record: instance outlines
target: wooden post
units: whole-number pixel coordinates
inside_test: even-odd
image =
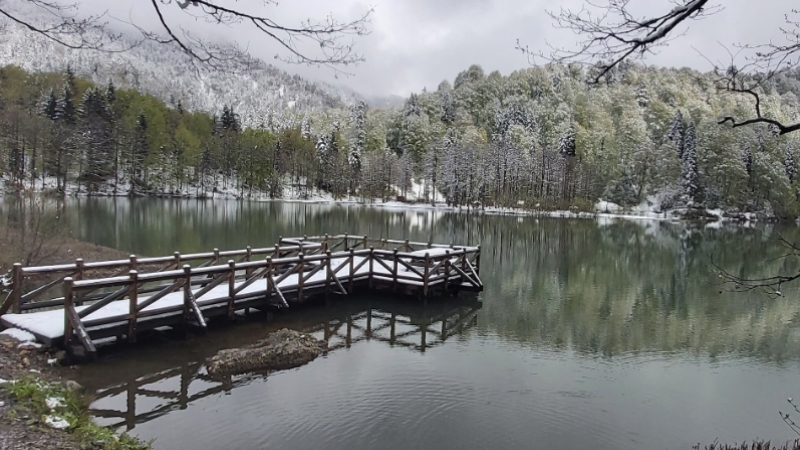
[[[404,251],[408,251],[409,252],[413,251],[413,250],[410,246],[408,238],[407,240],[406,238],[404,246],[405,245]]]
[[[82,280],[84,276],[84,260],[81,258],[77,258],[75,263],[76,267],[76,275],[72,278],[75,280]]]
[[[131,271],[138,270],[138,265],[137,256],[135,255],[130,255],[129,258],[129,274],[130,272]]]
[[[425,263],[423,277],[423,295],[427,300],[429,288],[428,283],[429,283],[430,267],[430,254],[426,252],[425,257]]]
[[[131,284],[129,288],[129,313],[128,336],[127,335],[128,342],[136,342],[138,306],[138,271],[132,270],[129,274]]]
[[[329,242],[329,236],[327,232],[324,236],[324,238],[321,249],[323,253],[328,253]]]
[[[184,264],[183,269],[185,278],[183,287],[184,293],[184,319],[185,321],[189,319],[191,312],[191,305],[190,301],[192,292],[191,289],[191,266],[188,264]]]
[[[346,233],[345,232],[343,240],[344,250],[347,251],[348,249],[348,234]]]
[[[214,254],[213,261],[212,265],[217,265],[219,262],[219,254],[220,252],[218,248],[214,248],[213,250]]]
[[[364,236],[363,239],[363,244],[364,249],[366,249],[368,245],[368,236]],[[374,247],[369,247],[372,248]]]
[[[11,293],[12,297],[11,312],[17,314],[21,313],[21,301],[23,285],[22,263],[14,263],[12,270],[12,289]],[[66,278],[64,282],[66,283]]]
[[[444,276],[445,274],[444,283],[444,292],[447,293],[449,285],[450,265],[450,252],[448,249],[446,252],[446,258],[444,264]],[[445,321],[446,323],[446,318]]]
[[[297,272],[298,274],[298,301],[303,301],[303,297],[304,275],[304,254],[300,252]]]
[[[176,252],[178,251],[174,252],[174,260],[175,270],[176,270],[180,269],[181,265],[181,256],[180,252]]]
[[[280,247],[279,244],[275,244],[275,249],[274,258],[278,259],[279,258],[281,257],[280,251]]]
[[[235,272],[236,274],[235,261],[229,259],[228,264],[230,268],[229,281],[228,316],[229,320],[234,318],[234,313],[235,281]]]
[[[325,294],[327,300],[329,298],[330,286],[333,276],[331,264],[332,260],[332,253],[327,249],[325,253],[327,258],[326,264],[327,264],[326,273]],[[326,238],[327,240],[327,235]]]
[[[73,277],[66,277],[63,281],[64,305],[64,346],[67,347],[72,337],[74,328],[67,312],[70,309],[74,309],[73,288]],[[22,266],[18,262],[15,266]]]
[[[252,254],[252,250],[251,246],[248,245],[246,248],[246,252],[245,261],[250,262],[251,260]],[[245,277],[246,279],[250,277],[252,273],[252,269],[248,267],[245,271]]]
[[[272,279],[274,269],[272,259],[273,258],[268,256],[266,259],[267,269],[265,273],[265,277],[267,281],[266,284],[266,291],[265,296],[266,304],[269,306],[273,288],[273,277]]]
[[[477,251],[476,260],[475,271],[476,275],[480,275],[480,263],[481,249],[480,245],[478,246],[477,247]]]
[[[350,275],[349,284],[349,288],[348,290],[351,295],[353,293],[355,273],[354,272],[355,265],[354,262],[354,250],[350,248],[349,267],[349,277]]]
[[[398,276],[398,250],[399,249],[395,248],[393,254],[393,284],[392,288],[396,291],[397,290]]]
[[[84,260],[81,258],[77,258],[75,262],[76,269],[76,273],[73,278],[73,280],[82,280],[84,276]],[[78,306],[82,305],[83,302],[80,296],[75,297],[75,304]]]
[[[369,260],[369,286],[371,290],[373,287],[373,283],[374,261],[374,247],[370,247]]]

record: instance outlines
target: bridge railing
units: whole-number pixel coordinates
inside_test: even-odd
[[[10,312],[17,313],[33,310],[60,306],[64,305],[64,297],[59,295],[65,278],[76,280],[115,277],[129,274],[133,271],[148,273],[180,269],[186,264],[201,267],[213,266],[232,258],[238,263],[250,261],[257,257],[282,257],[319,252],[323,248],[322,244],[314,242],[297,243],[288,241],[285,245],[262,248],[247,248],[239,250],[222,251],[215,249],[211,252],[187,254],[176,252],[172,256],[150,257],[139,257],[132,254],[129,259],[91,262],[86,262],[82,259],[76,259],[74,263],[46,266],[24,267],[19,262],[13,265],[11,273],[11,288],[0,308],[0,315]],[[83,300],[93,300],[88,297]]]

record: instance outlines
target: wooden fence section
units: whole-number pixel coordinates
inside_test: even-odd
[[[425,299],[432,295],[468,290],[481,291],[483,287],[479,277],[480,248],[371,238],[364,236],[341,235],[282,239],[274,247],[187,255],[175,254],[171,257],[147,258],[89,263],[78,261],[74,264],[44,267],[15,267],[11,292],[2,307],[16,312],[0,316],[0,324],[28,330],[44,343],[51,345],[63,344],[78,355],[93,358],[96,353],[95,340],[121,336],[133,343],[139,331],[165,326],[192,325],[205,328],[208,319],[215,316],[233,317],[240,310],[289,307],[289,302],[301,302],[309,296],[321,294],[350,294],[359,286],[418,295]],[[25,287],[30,278],[43,273],[55,278],[25,293]],[[114,271],[109,276],[92,278],[92,270]],[[61,297],[44,298],[45,294],[59,287],[63,293]],[[388,251],[390,245],[400,246]]]
[[[114,428],[125,427],[128,432],[136,426],[167,414],[172,411],[185,409],[193,402],[252,383],[262,376],[249,374],[216,378],[210,376],[205,372],[202,362],[187,362],[181,366],[169,368],[148,374],[133,374],[128,381],[114,383],[97,391],[94,396],[96,401],[103,400],[104,404],[118,405],[116,409],[101,409],[95,408],[90,411],[94,417],[101,418]],[[445,304],[440,312],[417,314],[395,309],[387,310],[372,308],[330,319],[324,323],[304,327],[304,331],[326,341],[328,353],[366,341],[372,340],[403,348],[422,352],[431,347],[444,344],[448,338],[462,333],[476,324],[476,316],[482,305],[479,301],[455,304]],[[141,402],[144,398],[161,400],[153,407],[137,408],[137,400],[139,405],[148,405],[152,402]]]

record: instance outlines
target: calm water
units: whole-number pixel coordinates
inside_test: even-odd
[[[146,255],[272,245],[279,236],[346,232],[376,236],[482,245],[483,294],[421,305],[413,300],[363,296],[275,315],[270,321],[260,316],[234,327],[217,326],[207,335],[184,340],[162,335],[138,346],[109,351],[99,363],[79,369],[79,380],[99,395],[94,407],[101,422],[124,428],[164,449],[398,449],[421,448],[454,449],[518,448],[669,449],[690,448],[692,444],[764,438],[783,440],[795,437],[777,416],[789,396],[800,396],[800,296],[797,285],[785,287],[782,298],[724,292],[709,266],[711,258],[731,272],[753,277],[798,269],[797,262],[777,258],[784,253],[777,236],[800,240],[796,228],[691,228],[670,223],[519,218],[327,205],[193,201],[84,199],[72,201],[65,212],[76,235],[82,239]],[[249,343],[284,325],[329,339],[330,353],[304,367],[267,376],[242,376],[216,381],[206,376],[202,361],[221,348]]]

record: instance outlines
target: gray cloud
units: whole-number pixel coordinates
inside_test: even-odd
[[[357,38],[357,51],[366,57],[366,62],[352,68],[353,76],[336,79],[330,69],[283,64],[272,59],[279,48],[256,31],[242,26],[221,29],[183,15],[173,8],[175,16],[185,26],[216,38],[231,38],[248,47],[251,54],[309,79],[345,85],[368,95],[406,94],[426,88],[433,89],[444,79],[453,80],[458,73],[472,64],[480,64],[487,73],[496,70],[504,74],[529,66],[526,57],[514,48],[517,39],[535,50],[546,49],[546,43],[569,44],[577,40],[574,35],[555,29],[545,10],[579,6],[581,2],[577,0],[375,0],[370,35]],[[706,59],[726,62],[730,57],[720,44],[761,43],[781,38],[779,28],[784,22],[784,16],[796,3],[792,0],[775,0],[755,2],[751,0],[724,0],[722,12],[689,25],[687,32],[653,55],[647,57],[646,62],[666,66],[685,66],[708,71],[712,66]],[[274,6],[255,0],[240,0],[237,5],[265,10],[282,23],[293,24],[303,19],[323,19],[328,13],[343,19],[355,17],[371,7],[367,0],[295,0]],[[81,0],[89,11],[108,10],[117,17],[131,17],[139,24],[154,24],[156,19],[148,9],[131,1]],[[665,0],[633,0],[641,8],[651,8],[655,4],[664,9],[672,5]]]

